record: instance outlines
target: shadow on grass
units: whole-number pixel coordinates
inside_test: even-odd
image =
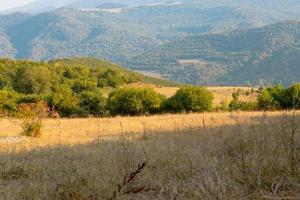
[[[140,134],[124,133],[111,138],[101,138],[89,143],[70,146],[59,145],[54,147],[45,147],[19,153],[8,152],[0,154],[0,199],[72,199],[76,200],[97,199],[236,199],[298,198],[300,194],[300,170],[300,126],[300,116],[281,115],[283,116],[264,116],[253,118],[250,123],[239,117],[233,116],[237,122],[233,125],[212,127],[188,128],[174,132],[151,132],[146,130]]]

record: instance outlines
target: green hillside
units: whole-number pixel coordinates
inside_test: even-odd
[[[89,57],[76,57],[72,58],[68,58],[53,60],[49,61],[49,64],[56,66],[62,66],[64,67],[69,66],[67,67],[82,66],[87,67],[93,69],[97,69],[98,73],[102,73],[108,70],[112,70],[117,72],[118,74],[127,78],[133,77],[135,79],[134,82],[139,82],[147,84],[152,84],[162,86],[177,86],[181,85],[180,83],[173,81],[150,77],[151,76],[146,76],[140,73],[135,72],[119,65],[107,61]]]
[[[123,68],[117,65],[101,60],[90,58],[71,58],[69,59],[54,60],[49,62],[35,62],[24,60],[20,60],[0,59],[0,114],[15,113],[18,106],[23,103],[35,103],[43,101],[56,110],[63,116],[87,116],[91,115],[98,116],[104,116],[106,111],[105,106],[107,93],[125,85],[139,82],[170,86],[178,84],[167,81],[146,77],[140,74]]]
[[[128,65],[138,67],[143,66],[144,70],[150,69],[153,70],[153,68],[168,77],[175,80],[185,82],[201,84],[224,84],[228,85],[241,84],[267,84],[282,83],[287,85],[299,81],[300,73],[299,67],[300,55],[300,22],[296,21],[288,21],[273,25],[255,29],[245,30],[219,34],[209,34],[187,37],[183,39],[160,46],[155,50],[146,54],[138,56],[131,61]]]
[[[76,56],[90,56],[104,59],[123,64],[125,59],[126,60],[142,53],[148,52],[154,48],[167,42],[178,40],[196,34],[229,31],[240,29],[255,27],[267,24],[273,23],[283,18],[281,14],[268,14],[260,10],[252,10],[243,8],[225,7],[203,7],[202,4],[194,3],[196,4],[188,4],[169,6],[145,6],[125,8],[119,13],[112,13],[97,11],[91,11],[72,9],[60,9],[35,15],[21,14],[16,14],[0,16],[0,45],[5,46],[2,54],[14,58],[20,59],[47,60],[55,58],[60,58]]]

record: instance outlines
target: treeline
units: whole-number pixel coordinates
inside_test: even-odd
[[[0,110],[2,114],[11,115],[16,115],[19,105],[39,103],[42,102],[46,103],[50,111],[55,111],[62,117],[81,117],[94,116],[99,117],[119,114],[126,115],[151,114],[159,112],[161,109],[153,108],[158,106],[155,98],[157,97],[161,100],[166,99],[157,93],[153,95],[154,91],[137,89],[119,89],[129,84],[137,82],[171,86],[178,83],[153,78],[142,75],[113,64],[101,60],[90,58],[73,58],[71,59],[64,59],[47,62],[16,61],[8,59],[0,59]],[[124,106],[122,102],[117,108],[113,106],[113,98],[117,96],[134,101],[134,105],[130,105],[130,101]],[[112,90],[112,92],[107,99],[107,93]],[[126,109],[132,109],[128,111],[123,111]],[[155,107],[151,103],[156,103]],[[143,106],[146,102],[147,106]],[[137,111],[132,110],[137,109]]]
[[[231,101],[226,109],[233,111],[237,110],[248,111],[260,110],[269,111],[281,110],[300,109],[300,83],[298,83],[286,88],[282,85],[278,85],[270,87],[265,88],[261,88],[258,90],[258,94],[256,102],[247,102],[239,100],[240,94],[240,90],[232,94],[233,100]]]
[[[141,115],[163,113],[171,113],[194,112],[198,112],[211,111],[213,107],[213,94],[203,87],[187,86],[179,89],[176,94],[169,98],[157,93],[153,89],[131,88],[124,88],[118,89],[112,92],[109,96],[107,100],[107,109],[110,115]]]
[[[258,90],[257,102],[244,102],[239,99],[240,94],[239,91],[233,94],[233,100],[227,105],[220,107],[213,107],[213,94],[203,87],[190,86],[182,87],[172,97],[167,98],[151,89],[135,88],[130,88],[125,85],[132,83],[142,81],[142,76],[136,73],[118,67],[108,63],[102,63],[100,68],[93,61],[90,67],[87,66],[79,60],[66,60],[54,61],[46,63],[42,62],[14,61],[7,59],[0,59],[0,109],[3,114],[12,115],[16,115],[19,105],[30,104],[43,102],[48,106],[51,113],[56,112],[62,117],[82,117],[93,116],[97,117],[123,115],[143,115],[163,113],[204,112],[215,110],[229,111],[242,110],[246,111],[261,110],[300,109],[300,84],[296,84],[290,87],[286,88],[280,85]],[[107,87],[111,91],[107,98],[103,92]]]
[[[60,115],[65,117],[74,116],[85,116],[90,115],[101,116],[104,114],[105,100],[102,93],[103,88],[116,88],[122,85],[143,81],[143,76],[125,69],[113,64],[98,60],[94,63],[95,59],[87,60],[83,63],[78,62],[75,65],[72,60],[62,60],[52,61],[47,63],[43,62],[15,61],[8,59],[0,59],[0,110],[5,113],[12,114],[16,112],[19,105],[26,103],[46,102],[50,108],[58,111]]]
[[[259,109],[268,110],[289,109],[300,109],[300,83],[291,86],[287,88],[281,85],[277,85],[277,86],[267,88],[261,91],[261,93],[258,97],[257,102],[258,100],[258,107]]]

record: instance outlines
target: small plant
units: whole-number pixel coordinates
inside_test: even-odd
[[[138,174],[140,174],[142,171],[146,166],[147,162],[145,161],[141,163],[140,163],[136,169],[129,174],[126,174],[123,179],[122,183],[118,185],[117,189],[114,191],[112,197],[106,199],[113,200],[114,200],[118,198],[119,197],[130,194],[134,194],[142,192],[146,192],[152,189],[149,187],[143,186],[128,188],[129,185],[134,181]]]
[[[39,102],[39,103],[20,104],[17,109],[17,116],[20,125],[23,130],[22,135],[24,136],[35,137],[39,137],[41,134],[42,125],[44,118],[45,118],[50,114],[50,110],[47,104],[43,102]]]
[[[238,90],[238,91],[232,94],[232,96],[233,100],[230,102],[228,106],[230,111],[252,111],[257,110],[257,103],[255,102],[248,102],[242,101],[238,98],[240,98],[240,90]]]
[[[229,109],[229,106],[227,101],[225,100],[224,100],[217,106],[216,106],[214,110],[218,112],[221,111],[221,112],[226,111],[230,110]]]

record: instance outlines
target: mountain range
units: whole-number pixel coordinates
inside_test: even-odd
[[[79,1],[58,1],[38,0],[18,10],[24,13],[14,13],[6,15],[0,15],[0,57],[7,57],[21,59],[44,60],[77,56],[90,56],[113,61],[138,71],[158,74],[162,77],[187,83],[200,84],[256,84],[263,83],[268,84],[280,82],[284,84],[289,84],[295,81],[299,81],[300,69],[297,65],[299,57],[299,35],[300,4],[295,0],[280,1],[276,0],[251,0],[246,2],[239,0],[216,0],[169,2],[165,2],[157,0],[113,1],[95,1],[91,0]],[[48,9],[34,10],[34,4],[40,9],[43,7],[37,5],[42,2]]]
[[[156,70],[165,75],[169,78],[183,82],[201,84],[223,84],[227,85],[244,84],[274,84],[278,83],[289,84],[299,81],[300,75],[300,68],[299,64],[300,58],[300,21],[287,21],[264,27],[247,30],[240,30],[227,33],[209,34],[187,37],[183,39],[160,46],[154,50],[143,55],[140,55],[132,59],[128,65],[138,68],[143,65],[143,70]]]

